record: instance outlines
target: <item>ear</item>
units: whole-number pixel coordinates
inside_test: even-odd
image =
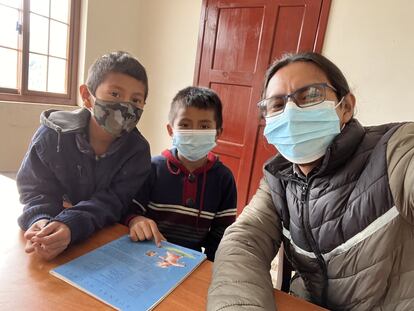
[[[340,118],[341,126],[347,123],[351,120],[354,115],[354,113],[356,102],[355,96],[352,93],[348,93],[344,98],[339,111],[340,113]]]
[[[93,104],[91,100],[91,94],[90,94],[87,86],[85,85],[87,84],[81,84],[79,88],[80,93],[83,103],[86,108],[90,108],[93,107]]]
[[[171,125],[169,124],[166,125],[169,136],[172,137],[173,135],[173,129]]]
[[[219,128],[221,129],[217,129],[217,132],[215,140],[216,142],[218,139],[221,135],[223,131],[223,128]]]

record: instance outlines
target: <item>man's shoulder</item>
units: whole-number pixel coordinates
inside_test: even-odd
[[[377,152],[381,152],[389,143],[391,141],[395,140],[396,137],[399,137],[399,134],[402,132],[401,129],[412,123],[387,123],[389,124],[384,124],[364,127],[365,134],[359,146],[359,150],[365,150],[370,149]]]
[[[414,147],[414,122],[406,122],[408,123],[403,123],[399,126],[392,132],[388,141],[387,142],[387,152],[388,164],[391,157],[397,158],[398,159],[402,159],[403,157],[410,158],[408,155]]]

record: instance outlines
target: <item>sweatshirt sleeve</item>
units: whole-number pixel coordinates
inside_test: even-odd
[[[223,197],[218,210],[213,220],[208,234],[207,235],[204,245],[206,255],[209,260],[214,261],[216,251],[226,229],[234,222],[236,218],[237,206],[237,193],[235,181],[232,173],[229,171],[225,182],[221,190]]]
[[[127,213],[125,215],[122,220],[122,223],[127,226],[132,219],[137,216],[145,216],[147,213],[147,207],[150,200],[151,190],[154,184],[156,176],[156,169],[155,164],[151,163],[151,172],[146,179],[142,186],[138,188],[133,198],[128,207]]]
[[[41,127],[34,136],[17,175],[17,185],[20,195],[20,201],[24,206],[22,215],[18,219],[18,223],[23,230],[27,230],[32,224],[41,219],[51,219],[60,213],[63,209],[63,192],[58,181],[52,171],[43,157],[45,149],[43,141],[47,133],[47,129]]]
[[[68,209],[64,209],[60,214],[56,216],[53,220],[59,221],[66,224],[71,230],[71,243],[75,243],[83,240],[90,236],[91,234],[107,225],[119,222],[126,213],[135,193],[144,183],[150,171],[150,158],[149,145],[143,150],[136,153],[128,159],[114,177],[108,188],[95,192],[93,196],[88,200],[82,201]]]
[[[389,183],[392,194],[397,208],[399,212],[409,223],[414,224],[414,123],[408,123],[401,126],[390,138],[387,145],[387,159]]]
[[[234,224],[227,229],[217,251],[213,268],[212,282],[209,288],[207,310],[211,311],[216,310],[275,310],[274,293],[270,273],[270,265],[277,252],[281,242],[281,234],[282,226],[280,218],[272,201],[269,186],[263,178],[258,190],[248,205],[243,211]]]

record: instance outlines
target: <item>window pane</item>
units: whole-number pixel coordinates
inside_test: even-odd
[[[17,89],[17,67],[18,53],[17,51],[3,48],[0,48],[0,87]]]
[[[18,33],[16,30],[16,25],[19,21],[19,17],[18,10],[10,8],[4,6],[0,6],[0,45],[17,49],[18,47]]]
[[[29,53],[29,66],[28,85],[28,89],[31,90],[42,91],[46,91],[47,68],[47,58],[46,56]]]
[[[67,0],[51,0],[51,18],[67,23],[68,23],[69,7],[69,1]]]
[[[21,4],[22,0],[0,0],[0,3],[16,8],[21,8]]]
[[[67,58],[67,45],[68,27],[67,25],[62,23],[51,20],[50,23],[50,31],[49,54],[54,56],[58,56],[63,58]]]
[[[49,69],[48,78],[48,92],[61,93],[66,93],[66,62],[67,61],[56,58],[50,57],[49,60],[49,66],[48,71]]]
[[[47,54],[48,50],[48,19],[31,13],[30,16],[30,51],[40,53]]]
[[[33,12],[46,16],[49,16],[49,0],[30,0],[30,11]]]

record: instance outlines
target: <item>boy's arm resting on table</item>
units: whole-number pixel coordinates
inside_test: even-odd
[[[281,242],[282,226],[280,218],[272,201],[269,186],[263,178],[255,195],[235,222],[227,229],[216,253],[214,265],[212,282],[209,288],[207,310],[275,310],[274,292],[270,274],[270,265],[277,252]]]
[[[403,125],[392,135],[388,142],[387,150],[388,175],[390,188],[397,208],[399,212],[409,223],[414,224],[414,123],[412,122]]]
[[[42,130],[40,129],[35,135],[27,153],[24,159],[17,175],[17,185],[20,195],[20,201],[24,206],[22,215],[18,218],[18,222],[21,228],[26,231],[30,226],[39,220],[44,219],[50,219],[58,215],[63,209],[62,199],[63,193],[59,182],[46,162],[42,157],[44,150],[44,145],[39,140]]]
[[[218,210],[212,222],[211,227],[207,235],[206,239],[204,243],[205,251],[207,257],[210,261],[214,261],[216,252],[219,244],[227,227],[231,225],[235,221],[236,217],[237,207],[237,194],[236,185],[233,176],[230,177],[223,186],[221,190],[223,197]]]
[[[127,209],[137,189],[141,187],[145,181],[150,171],[150,155],[144,152],[134,154],[123,166],[116,174],[109,188],[95,192],[93,196],[88,200],[82,201],[64,210],[52,220],[59,221],[67,225],[71,231],[71,244],[85,239],[97,230],[109,225],[120,221],[122,217],[127,211]]]

